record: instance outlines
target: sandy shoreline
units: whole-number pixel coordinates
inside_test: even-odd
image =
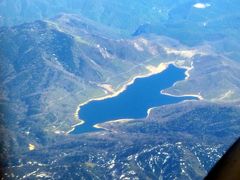
[[[161,90],[160,93],[164,95],[175,97],[195,97],[199,99],[199,100],[203,100],[204,98],[199,94],[201,93],[197,94],[187,94],[179,95],[175,95],[165,92],[163,91],[165,90]],[[176,66],[176,67],[186,69],[185,74],[186,75],[185,80],[188,80],[190,77],[190,72],[193,68],[194,69],[193,61],[192,60],[191,65],[190,67],[186,66],[180,66],[175,63],[172,64]],[[178,81],[174,83],[171,87],[173,87],[178,83],[181,81]]]
[[[66,133],[68,134],[75,130],[75,127],[79,125],[81,125],[85,123],[83,120],[79,119],[78,114],[80,110],[81,106],[83,106],[87,104],[92,101],[101,100],[108,99],[106,98],[111,98],[117,96],[125,90],[129,85],[133,84],[135,80],[139,78],[143,78],[148,77],[155,74],[160,73],[166,69],[171,63],[160,63],[159,66],[155,67],[156,68],[151,68],[151,70],[147,68],[145,68],[149,70],[149,73],[148,73],[144,75],[138,75],[129,80],[123,87],[113,93],[102,97],[89,99],[89,100],[83,103],[78,105],[76,112],[74,114],[74,118],[80,122],[72,126],[72,129]]]
[[[80,122],[72,126],[72,129],[65,134],[68,134],[75,130],[75,127],[81,125],[85,123],[83,120],[79,119],[78,115],[81,107],[87,104],[92,101],[97,101],[106,99],[111,98],[117,96],[121,93],[126,90],[128,86],[134,83],[136,79],[148,77],[162,72],[167,69],[170,64],[171,64],[179,68],[181,68],[186,69],[185,76],[186,74],[185,80],[189,79],[190,75],[189,71],[191,71],[194,67],[192,62],[190,67],[186,66],[182,66],[175,63],[177,62],[171,61],[172,62],[164,63],[160,63],[157,67],[153,66],[147,66],[146,69],[150,72],[144,75],[138,75],[129,80],[123,87],[116,91],[113,91],[113,93],[102,97],[89,99],[89,100],[83,103],[79,104],[75,113],[74,114],[74,118]],[[174,97],[184,97],[189,96],[196,97],[200,100],[203,100],[203,97],[200,95],[193,94],[179,95],[180,96],[170,94],[162,91],[164,91],[163,89],[160,93],[164,95],[166,95]],[[109,122],[125,122],[130,120],[124,119],[126,120],[121,119],[120,120],[106,121]],[[96,124],[92,127],[99,129],[103,129],[105,128],[99,125],[101,124]],[[149,108],[147,112],[147,117],[149,116],[150,112],[154,107],[150,108]],[[178,82],[174,83],[172,87],[174,86]]]
[[[126,123],[134,119],[120,119],[116,120],[106,121],[106,123]],[[93,127],[97,129],[110,130],[108,128],[101,126],[101,123],[97,124],[96,123]]]

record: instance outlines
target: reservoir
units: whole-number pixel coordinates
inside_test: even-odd
[[[160,93],[160,91],[170,87],[177,81],[184,80],[186,76],[185,73],[186,69],[178,68],[173,65],[169,65],[167,69],[162,72],[148,77],[136,79],[133,84],[129,85],[123,92],[116,96],[102,100],[94,100],[84,105],[80,109],[79,114],[79,118],[85,121],[85,123],[76,127],[72,134],[79,134],[79,133],[96,131],[97,129],[93,127],[96,124],[112,120],[123,119],[132,119],[143,118],[147,116],[147,112],[149,108],[155,107],[163,105],[171,104],[180,102],[184,100],[197,100],[198,98],[191,96],[176,97],[172,96],[165,95]]]

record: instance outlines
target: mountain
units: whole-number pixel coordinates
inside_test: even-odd
[[[182,43],[189,46],[194,46],[206,44],[214,47],[215,51],[231,59],[239,61],[240,57],[239,50],[239,23],[240,14],[238,10],[239,1],[235,0],[231,1],[217,0],[198,2],[191,0],[163,1],[151,0],[147,1],[143,0],[135,1],[130,2],[126,0],[118,1],[96,0],[47,0],[18,0],[14,1],[10,0],[2,0],[0,3],[0,26],[7,26],[16,25],[27,22],[52,18],[62,13],[75,14],[82,16],[109,27],[118,32],[123,37],[128,37],[148,34],[156,34],[162,36],[167,36],[171,38],[176,39]],[[202,4],[203,8],[196,6],[197,3]]]
[[[194,68],[190,72],[190,78],[186,81],[177,82],[174,86],[169,88],[165,90],[165,92],[176,95],[193,94],[199,94],[209,101],[218,102],[232,102],[240,100],[238,95],[240,92],[240,66],[238,62],[229,59],[225,57],[218,54],[211,53],[211,55],[201,56],[196,56],[193,61],[195,63],[193,64]]]
[[[15,166],[5,170],[10,170],[9,174],[13,173],[13,177],[41,178],[45,179],[50,178],[55,179],[83,177],[87,179],[145,179],[157,179],[161,178],[166,179],[178,178],[183,179],[202,179],[214,164],[234,141],[239,136],[239,112],[240,114],[239,104],[221,104],[201,102],[187,102],[165,106],[153,109],[147,119],[134,120],[126,122],[110,123],[102,124],[110,131],[104,131],[64,137],[59,137],[57,143],[38,149],[38,150],[21,154],[21,161],[15,163]]]
[[[103,96],[106,92],[102,85],[108,84],[115,90],[119,89],[130,79],[137,75],[146,74],[150,71],[146,68],[150,65],[156,66],[163,62],[173,62],[178,63],[178,59],[183,58],[182,65],[190,66],[192,61],[195,68],[190,72],[191,76],[189,80],[178,83],[171,92],[176,95],[187,94],[196,94],[200,93],[205,99],[214,100],[214,98],[221,98],[227,93],[229,100],[238,98],[238,88],[233,89],[238,83],[237,79],[239,75],[238,63],[233,61],[222,60],[222,65],[218,59],[210,50],[210,56],[208,48],[204,46],[194,48],[188,48],[173,40],[164,37],[154,36],[141,37],[126,39],[119,38],[117,33],[112,33],[112,30],[105,27],[99,26],[93,21],[73,15],[62,15],[52,20],[41,21],[8,28],[2,28],[1,33],[1,66],[3,70],[1,73],[3,94],[2,99],[6,101],[5,104],[12,110],[11,114],[19,114],[14,118],[21,119],[23,125],[29,127],[27,122],[40,122],[46,131],[65,131],[78,121],[73,117],[78,105],[91,98]],[[207,70],[214,74],[211,80],[207,82],[204,78]],[[209,86],[214,80],[217,84],[213,86]],[[219,74],[222,70],[226,75],[221,74],[221,80]],[[32,131],[29,129],[23,129],[24,132]],[[199,73],[201,77],[199,82]],[[228,86],[232,83],[232,87]],[[208,73],[206,78],[209,78]],[[209,70],[206,68],[213,68]]]
[[[240,55],[238,49],[240,48],[238,42],[240,38],[239,33],[239,20],[240,16],[239,12],[237,8],[240,5],[238,1],[212,0],[214,1],[205,1],[199,2],[203,7],[201,8],[194,6],[196,2],[194,1],[183,1],[179,4],[173,7],[168,9],[166,19],[163,21],[153,22],[151,21],[140,24],[132,34],[134,36],[152,33],[167,36],[179,40],[180,42],[189,46],[195,46],[201,44],[207,44],[212,46],[215,50],[215,51],[232,59],[239,61]]]
[[[0,0],[0,136],[0,176],[4,170],[4,178],[24,178],[55,179],[84,177],[86,179],[172,179],[176,177],[184,179],[202,179],[235,139],[239,136],[240,69],[239,60],[239,21],[238,1],[210,1],[198,2],[190,0],[173,0],[169,1],[149,0],[130,1],[84,0],[40,0]],[[114,121],[99,124],[104,130],[86,134],[73,135],[68,133],[77,124],[82,122],[78,119],[79,105],[93,99],[111,96],[119,91],[136,77],[158,73],[164,63],[187,69],[185,80],[177,82],[171,87],[161,92],[177,96],[188,95],[197,95],[203,99],[196,101],[185,101],[181,103],[152,108],[148,117],[141,119]]]
[[[1,25],[15,25],[20,23],[43,19],[50,18],[54,17],[60,13],[76,14],[81,15],[88,18],[106,25],[120,29],[132,29],[132,31],[140,24],[146,22],[146,21],[157,22],[159,17],[163,19],[165,15],[159,13],[159,6],[167,13],[168,9],[181,3],[181,0],[175,1],[163,1],[151,0],[147,2],[143,0],[130,2],[126,0],[120,1],[94,0],[89,1],[87,0],[68,0],[55,0],[51,1],[45,0],[33,0],[35,1],[25,0],[10,1],[2,0],[0,5]],[[134,14],[137,16],[130,16]]]
[[[131,79],[137,75],[149,74],[148,66],[157,66],[162,62],[175,61],[176,55],[165,52],[164,48],[174,46],[184,47],[172,40],[162,37],[140,37],[128,39],[117,38],[119,33],[112,33],[112,29],[109,29],[103,26],[99,26],[93,21],[73,15],[62,15],[51,20],[39,21],[6,28],[1,28],[0,35],[1,69],[1,104],[3,108],[8,109],[2,113],[3,119],[13,131],[16,129],[29,140],[41,145],[46,144],[48,139],[47,133],[54,134],[64,133],[70,130],[74,124],[80,123],[77,116],[73,114],[77,111],[78,105],[92,98],[104,96],[112,93],[107,91],[104,85],[111,86],[114,92],[118,90]],[[29,146],[25,145],[20,147],[27,150]],[[186,58],[185,64],[189,64],[189,58]]]
[[[154,0],[144,1],[146,0],[132,1],[130,2],[126,0],[118,1],[96,0],[48,0],[18,0],[14,1],[10,0],[2,0],[0,3],[0,26],[7,26],[16,25],[27,22],[52,18],[62,13],[75,14],[82,16],[109,27],[120,33],[123,37],[136,36],[146,34],[155,34],[163,36],[167,36],[178,40],[182,43],[189,46],[194,46],[204,44],[210,44],[214,47],[216,52],[223,54],[231,59],[239,60],[240,56],[238,49],[240,48],[238,43],[240,39],[239,32],[239,23],[240,14],[238,10],[239,1],[235,0],[231,1],[217,0],[198,2],[191,0],[174,0],[169,1],[159,0],[161,1]]]

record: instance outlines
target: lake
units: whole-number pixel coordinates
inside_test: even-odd
[[[147,112],[149,108],[155,107],[163,105],[177,103],[184,100],[196,100],[199,98],[191,96],[177,97],[165,95],[161,94],[160,91],[167,88],[171,87],[176,81],[184,80],[186,76],[185,73],[186,69],[178,68],[173,65],[169,65],[167,69],[162,72],[148,77],[136,79],[133,84],[129,85],[123,92],[116,96],[102,100],[94,100],[85,105],[80,108],[79,118],[85,121],[85,124],[76,127],[72,134],[77,134],[85,132],[91,132],[99,129],[94,128],[93,125],[104,122],[112,120],[123,119],[132,119],[143,118],[147,116]]]

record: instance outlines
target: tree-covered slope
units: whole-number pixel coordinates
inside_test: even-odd
[[[34,151],[21,154],[21,160],[15,162],[5,170],[9,172],[6,177],[10,177],[11,172],[13,177],[42,178],[58,179],[67,178],[100,179],[122,179],[126,178],[135,179],[157,179],[161,178],[166,179],[202,179],[210,169],[239,135],[239,115],[240,111],[238,105],[201,103],[197,102],[186,102],[175,105],[159,107],[152,110],[148,118],[144,119],[102,124],[110,131],[102,131],[94,133],[61,137],[56,143]],[[13,155],[12,159],[16,159]]]

